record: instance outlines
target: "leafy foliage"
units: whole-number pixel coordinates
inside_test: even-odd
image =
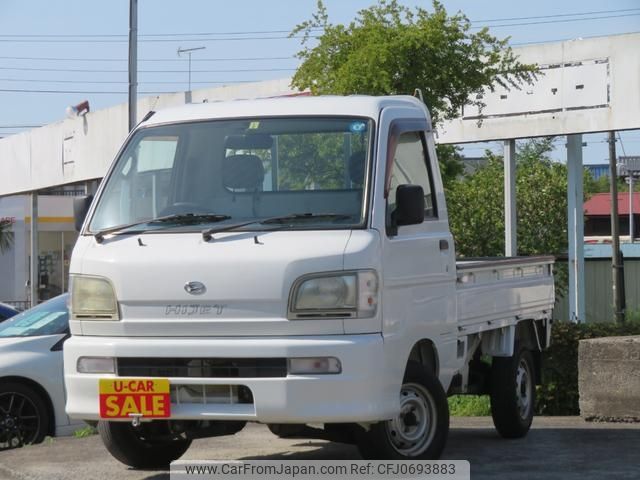
[[[551,161],[548,155],[552,148],[552,139],[533,139],[519,147],[517,157],[516,184],[518,235],[518,253],[523,255],[554,254],[565,252],[567,247],[567,166]],[[447,196],[450,225],[456,241],[458,255],[470,257],[495,256],[504,255],[504,200],[503,196],[504,178],[502,158],[487,152],[488,163],[472,174],[450,183]]]
[[[519,62],[505,39],[501,40],[489,34],[487,27],[472,34],[469,19],[461,13],[450,16],[438,1],[434,1],[432,13],[420,7],[413,9],[401,5],[395,0],[381,0],[375,5],[360,11],[355,19],[347,25],[329,23],[327,11],[323,3],[319,0],[316,12],[311,19],[295,27],[291,35],[303,34],[302,49],[297,55],[302,61],[292,80],[292,85],[300,89],[310,89],[313,94],[369,94],[373,95],[410,94],[420,87],[435,123],[444,119],[456,117],[464,105],[470,103],[482,109],[485,105],[481,97],[486,87],[491,89],[497,84],[510,88],[517,88],[524,83],[532,83],[538,67]],[[308,44],[319,28],[323,30],[315,47]]]
[[[611,322],[601,323],[578,324],[569,322],[553,322],[551,347],[543,354],[542,369],[542,384],[538,388],[537,413],[543,415],[579,415],[578,368],[578,348],[579,340],[593,338],[613,336],[640,335],[640,319],[637,314],[635,320],[620,324]]]
[[[453,181],[464,173],[464,165],[462,161],[461,148],[454,145],[446,145],[440,144],[436,146],[437,154],[441,175],[445,190],[448,190]]]
[[[330,133],[313,134],[281,135],[278,140],[278,147],[279,153],[278,164],[279,190],[301,190],[309,188],[334,189],[345,188],[345,180],[347,163],[345,156],[351,151],[360,151],[365,152],[367,147],[367,136],[358,134]]]
[[[448,398],[450,415],[455,416],[486,416],[491,415],[489,395],[455,395]]]

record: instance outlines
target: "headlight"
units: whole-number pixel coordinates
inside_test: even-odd
[[[290,301],[290,315],[294,318],[343,317],[370,317],[376,314],[378,299],[378,287],[377,276],[375,271],[363,271],[344,273],[330,273],[301,277],[294,285]]]
[[[119,320],[117,303],[113,287],[107,278],[100,277],[77,275],[71,276],[71,319]]]

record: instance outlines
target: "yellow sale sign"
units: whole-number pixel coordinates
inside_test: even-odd
[[[117,379],[99,379],[100,417],[106,419],[129,418],[133,415],[141,415],[147,418],[170,418],[170,384],[168,379],[133,379],[119,378]]]

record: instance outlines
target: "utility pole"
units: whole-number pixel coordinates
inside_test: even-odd
[[[30,292],[31,302],[30,307],[33,308],[38,304],[38,295],[40,279],[39,276],[39,254],[38,231],[38,190],[31,192],[31,218],[30,222],[31,226],[31,230],[30,234],[31,240],[31,247],[30,282]]]
[[[188,55],[188,99],[187,103],[191,103],[191,56],[193,51],[202,50],[206,48],[205,46],[200,46],[202,47],[197,47],[184,49],[179,47],[176,54],[180,57],[182,53],[187,53]]]
[[[633,208],[634,186],[634,176],[635,172],[629,172],[629,231],[630,243],[634,244],[634,219],[633,217],[634,213]]]
[[[129,79],[128,102],[128,124],[129,132],[133,130],[137,123],[137,20],[138,0],[130,0],[129,31],[129,52],[128,73]]]
[[[618,202],[616,152],[615,141],[615,132],[609,131],[609,155],[610,177],[611,213],[612,258],[612,273],[613,289],[614,311],[616,322],[620,323],[624,321],[625,298],[624,285],[624,272],[620,250],[619,231]]]
[[[516,199],[516,144],[515,139],[504,140],[504,186],[505,216],[505,257],[517,256],[517,210]]]

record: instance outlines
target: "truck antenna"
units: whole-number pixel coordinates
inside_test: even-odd
[[[422,92],[420,88],[415,88],[413,96],[419,98],[422,103],[424,103],[424,100]]]

